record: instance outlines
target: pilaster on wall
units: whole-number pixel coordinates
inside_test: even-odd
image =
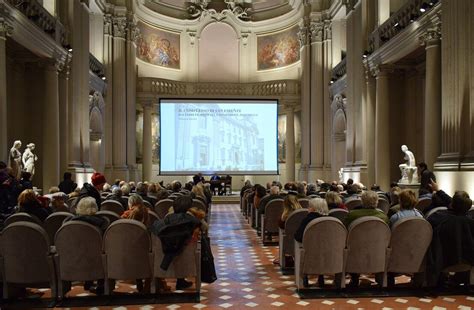
[[[331,149],[330,144],[331,137],[330,96],[328,87],[330,79],[330,73],[332,68],[331,31],[331,22],[327,19],[323,13],[310,13],[306,17],[302,25],[300,25],[300,35],[302,70],[302,94],[301,98],[302,120],[302,162],[298,179],[312,181],[318,179],[326,179],[331,177]]]
[[[442,138],[441,145],[441,155],[435,164],[435,171],[453,171],[445,179],[441,185],[450,186],[450,184],[458,184],[457,190],[467,190],[472,194],[474,190],[473,182],[466,182],[465,175],[474,170],[474,112],[474,36],[472,14],[474,14],[474,2],[469,0],[447,0],[442,2],[442,21],[441,32],[442,36],[441,57],[442,84],[441,121]]]
[[[113,179],[118,178],[124,180],[137,180],[136,153],[136,42],[139,34],[134,16],[126,7],[108,6],[104,19],[104,64],[106,68],[106,77],[108,81],[108,94],[106,104],[105,129],[106,158],[105,162],[106,176]]]
[[[0,89],[2,90],[0,93],[0,161],[7,163],[9,151],[7,129],[7,95],[5,90],[7,89],[6,56],[6,42],[8,34],[12,31],[11,26],[4,20],[0,18]]]

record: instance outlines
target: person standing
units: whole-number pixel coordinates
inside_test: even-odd
[[[427,164],[423,162],[419,162],[417,166],[418,166],[418,172],[420,176],[420,189],[425,189],[429,191],[430,193],[432,190],[430,186],[431,182],[431,181],[436,182],[436,178],[434,174],[434,173],[429,170],[428,169]]]

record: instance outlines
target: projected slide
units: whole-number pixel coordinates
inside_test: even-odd
[[[160,123],[161,135],[160,174],[166,175],[179,174],[189,175],[201,172],[205,174],[273,174],[278,174],[277,147],[277,124],[278,104],[276,100],[268,101],[254,100],[189,100],[164,99],[160,100]]]

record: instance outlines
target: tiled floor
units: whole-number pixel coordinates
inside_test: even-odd
[[[99,309],[199,309],[203,308],[214,309],[275,309],[305,309],[408,309],[470,309],[474,307],[474,296],[446,296],[435,298],[400,297],[384,298],[368,298],[300,299],[295,292],[294,276],[282,275],[277,266],[273,265],[272,261],[278,256],[278,248],[274,246],[263,246],[255,231],[248,225],[239,211],[239,205],[213,205],[210,235],[219,279],[215,283],[203,286],[200,303],[162,305],[124,306],[112,308],[107,306]],[[122,291],[133,290],[123,282],[120,286]],[[76,287],[74,291],[75,295],[80,294],[80,288]]]

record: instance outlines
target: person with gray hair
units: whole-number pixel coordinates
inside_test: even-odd
[[[302,221],[299,227],[296,231],[294,237],[297,242],[302,242],[304,231],[309,223],[313,220],[323,216],[327,216],[329,211],[327,203],[325,199],[319,198],[313,198],[309,200],[308,213],[306,217]]]
[[[122,195],[122,190],[118,187],[114,187],[111,194],[110,194],[104,199],[107,200],[111,200],[119,202],[123,207],[125,211],[126,210],[128,209],[128,203],[127,199],[123,198]]]
[[[257,228],[261,227],[260,226],[260,223],[261,215],[265,213],[265,208],[267,204],[271,201],[275,199],[283,199],[283,198],[280,194],[280,189],[278,186],[274,185],[275,186],[271,186],[269,194],[264,196],[260,201],[259,207],[258,207]]]
[[[362,193],[361,197],[362,203],[362,207],[351,210],[348,215],[345,221],[346,227],[349,227],[352,222],[359,218],[367,216],[374,216],[382,219],[385,223],[389,224],[389,220],[387,216],[383,211],[376,209],[378,204],[378,194],[374,191],[369,190]]]
[[[78,203],[76,207],[76,215],[69,220],[74,221],[81,221],[86,222],[90,224],[99,228],[103,233],[108,228],[109,222],[106,218],[96,215],[98,208],[96,201],[93,197],[86,197],[81,199]]]
[[[136,193],[145,201],[147,201],[151,204],[152,208],[157,202],[157,201],[155,198],[148,196],[148,186],[147,184],[142,182],[138,182],[137,185],[136,189]]]
[[[317,189],[317,187],[315,183],[310,183],[307,185],[306,192],[307,196],[313,195],[317,195],[318,194]]]

